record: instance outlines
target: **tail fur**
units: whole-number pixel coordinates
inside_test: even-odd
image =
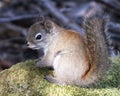
[[[101,77],[102,74],[106,72],[109,66],[108,53],[106,42],[105,38],[104,37],[105,33],[107,30],[107,21],[101,16],[91,16],[86,18],[85,19],[85,23],[84,21],[83,27],[85,30],[87,35],[86,38],[86,42],[87,50],[89,57],[89,70],[87,70],[87,71],[83,77],[83,79],[81,80],[83,80],[82,84],[84,85],[88,85],[95,82],[96,81]]]

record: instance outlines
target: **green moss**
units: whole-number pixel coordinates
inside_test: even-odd
[[[112,58],[112,68],[103,79],[99,82],[97,86],[95,86],[88,88],[83,88],[75,86],[65,86],[52,84],[46,81],[44,78],[45,75],[51,73],[51,72],[49,69],[45,68],[36,68],[35,65],[35,59],[33,62],[32,60],[17,64],[13,66],[9,69],[5,70],[0,73],[0,96],[120,96],[120,76],[119,72],[120,68],[120,59],[118,58]]]

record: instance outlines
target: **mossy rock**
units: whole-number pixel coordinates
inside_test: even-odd
[[[119,58],[115,58],[113,59],[112,60],[112,68],[107,74],[99,83],[97,86],[94,86],[89,88],[85,88],[74,86],[69,85],[67,86],[58,85],[52,84],[45,80],[44,77],[46,74],[50,74],[51,72],[52,71],[46,68],[36,68],[35,65],[35,60],[32,61],[32,60],[16,64],[9,69],[0,72],[0,96],[120,96],[120,73],[119,75],[120,67],[120,60]]]

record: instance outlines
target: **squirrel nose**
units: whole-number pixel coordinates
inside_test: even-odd
[[[27,46],[31,45],[29,44],[31,43],[27,42]]]

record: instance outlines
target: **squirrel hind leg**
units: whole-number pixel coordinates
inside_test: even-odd
[[[51,75],[46,75],[45,78],[46,80],[52,83],[59,85],[67,85],[67,83],[60,81],[55,77],[54,77]]]

